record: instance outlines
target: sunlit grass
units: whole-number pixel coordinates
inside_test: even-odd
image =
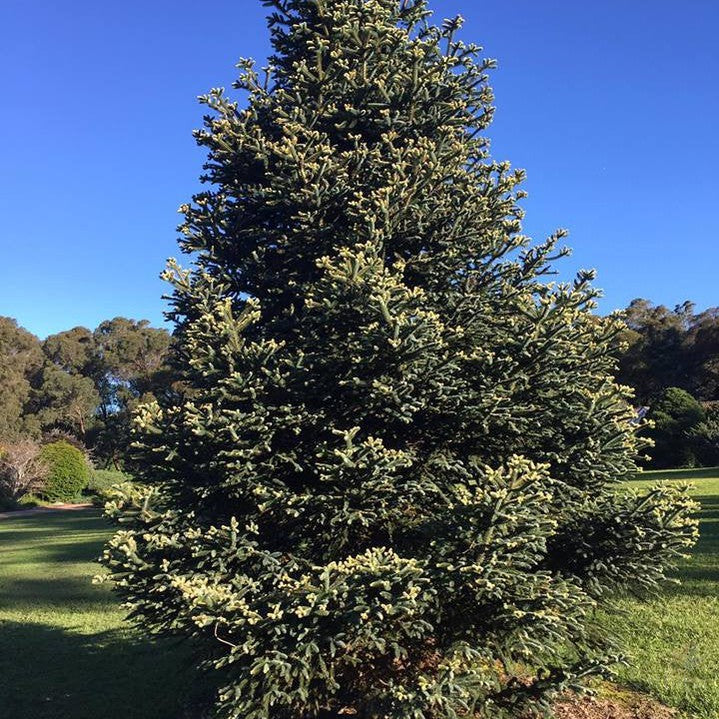
[[[24,719],[177,719],[192,682],[176,647],[149,642],[123,620],[124,614],[107,587],[90,584],[99,566],[94,562],[111,530],[95,510],[78,513],[55,513],[0,521],[0,717]],[[701,719],[717,719],[719,708],[719,469],[646,473],[631,486],[642,489],[658,481],[693,481],[693,494],[702,504],[699,545],[677,574],[683,583],[666,588],[660,597],[649,601],[622,600],[619,612],[605,618],[609,627],[617,633],[633,661],[619,672],[621,681]]]
[[[634,687],[648,692],[666,703],[684,710],[690,716],[712,719],[719,717],[719,468],[695,470],[680,470],[644,473],[632,486],[643,489],[659,481],[690,481],[695,487],[691,492],[701,504],[700,521],[700,539],[691,557],[683,562],[675,576],[681,580],[681,585],[667,587],[658,598],[649,601],[623,600],[620,604],[621,613],[607,617],[607,624],[618,633],[631,659],[630,665],[618,672],[622,681]]]

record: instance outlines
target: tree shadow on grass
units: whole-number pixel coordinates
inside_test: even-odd
[[[701,508],[696,515],[700,520],[700,535],[697,543],[691,552],[691,557],[673,574],[682,581],[681,585],[668,588],[668,594],[687,595],[709,598],[714,598],[718,596],[719,574],[719,497],[715,495],[701,495],[693,497],[701,503]]]
[[[32,562],[42,562],[56,564],[79,563],[95,563],[100,557],[108,538],[103,537],[96,539],[92,538],[81,541],[75,540],[64,542],[56,542],[36,548],[28,549],[36,555],[29,560],[26,552],[17,553],[15,557],[6,555],[2,556],[0,569],[15,566],[27,566]]]
[[[696,513],[700,521],[700,535],[699,540],[695,548],[694,553],[699,556],[704,555],[709,555],[719,570],[719,497],[715,495],[713,496],[698,496],[694,498],[701,503],[701,509]],[[714,577],[715,580],[719,580],[719,571]]]
[[[31,607],[63,611],[76,608],[101,611],[108,609],[111,602],[107,587],[98,587],[92,583],[92,574],[101,573],[101,566],[93,564],[101,553],[105,540],[90,538],[83,541],[68,541],[49,543],[30,551],[31,557],[25,552],[3,557],[0,561],[0,610],[22,611]]]
[[[190,667],[191,647],[167,641],[152,641],[129,625],[106,629],[118,620],[118,605],[106,587],[92,585],[91,576],[101,568],[93,564],[111,531],[109,526],[96,512],[6,519],[0,523],[0,544],[5,555],[0,558],[0,609],[7,611],[7,621],[0,620],[0,719],[179,719],[184,716],[183,707],[208,685]]]
[[[31,539],[38,539],[44,536],[50,539],[57,534],[66,531],[76,531],[80,532],[93,531],[97,532],[110,528],[110,524],[102,516],[102,510],[89,509],[77,512],[51,512],[28,516],[11,517],[0,520],[0,530],[4,541]]]
[[[136,632],[128,628],[91,634],[84,634],[36,623],[0,622],[0,716],[14,719],[178,719],[182,714],[182,707],[188,702],[197,683],[196,676],[189,668],[189,649],[172,643],[145,640]]]
[[[701,519],[710,519],[719,520],[719,495],[694,495],[693,498],[701,504],[701,507],[697,514]]]
[[[7,610],[22,610],[29,607],[65,611],[69,610],[96,611],[105,611],[111,608],[108,587],[99,587],[92,584],[90,578],[83,576],[68,576],[70,577],[38,578],[23,577],[4,579],[0,584],[0,608]]]
[[[81,515],[59,517],[56,513],[45,527],[43,521],[48,517],[35,517],[23,519],[1,520],[0,525],[0,554],[3,563],[0,568],[20,564],[25,565],[42,562],[94,562],[99,556],[112,531],[110,525],[96,513]]]

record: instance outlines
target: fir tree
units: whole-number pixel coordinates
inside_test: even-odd
[[[690,502],[680,490],[658,488],[644,497],[616,491],[634,473],[639,448],[628,390],[614,384],[611,349],[621,328],[618,321],[592,315],[595,294],[588,271],[568,285],[547,282],[562,233],[535,247],[521,233],[521,173],[490,159],[485,132],[492,118],[492,95],[480,49],[457,39],[461,18],[433,26],[424,0],[271,0],[270,26],[275,54],[263,73],[244,60],[236,88],[249,93],[242,105],[217,88],[203,99],[211,110],[196,140],[208,150],[204,191],[183,207],[182,249],[197,257],[192,271],[169,266],[177,341],[174,360],[184,394],[145,405],[137,416],[137,441],[148,491],[133,490],[109,507],[126,524],[106,549],[104,563],[133,616],[152,632],[194,637],[222,684],[214,705],[217,717],[295,719],[353,714],[365,718],[516,717],[546,708],[554,693],[604,671],[613,651],[592,620],[596,607],[622,588],[653,588],[695,537]]]

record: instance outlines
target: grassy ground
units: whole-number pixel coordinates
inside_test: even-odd
[[[0,716],[15,719],[176,719],[180,714],[178,708],[190,681],[184,667],[183,653],[168,645],[148,642],[122,622],[123,613],[105,586],[93,586],[89,581],[99,568],[94,562],[111,530],[100,517],[97,510],[0,520]]]
[[[620,672],[622,681],[638,689],[649,692],[666,703],[684,710],[690,716],[712,719],[719,717],[719,468],[698,470],[681,470],[646,473],[632,485],[640,489],[659,481],[689,481],[696,486],[692,493],[701,503],[700,540],[691,558],[685,561],[676,575],[682,581],[681,585],[669,587],[657,598],[648,602],[625,600],[620,605],[622,613],[608,617],[608,624],[617,631],[632,659],[631,665]]]
[[[95,510],[78,513],[55,513],[0,521],[0,717],[27,719],[177,719],[193,678],[184,668],[183,652],[165,644],[150,643],[122,622],[123,614],[105,586],[90,585],[90,577],[99,570],[94,561],[111,531]],[[620,672],[621,681],[701,719],[719,718],[719,469],[647,473],[632,485],[641,488],[657,481],[693,481],[695,495],[702,505],[700,542],[692,557],[684,563],[677,575],[683,582],[650,602],[622,600],[619,613],[606,618],[632,656],[632,664]]]

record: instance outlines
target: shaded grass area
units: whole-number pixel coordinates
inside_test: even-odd
[[[668,586],[659,597],[646,601],[624,599],[619,604],[619,613],[606,617],[607,625],[617,632],[631,660],[630,666],[620,669],[619,676],[624,683],[650,693],[662,701],[685,711],[688,716],[712,719],[719,717],[719,467],[710,469],[645,472],[631,485],[639,490],[664,481],[691,482],[694,486],[692,494],[701,504],[700,517],[700,539],[690,558],[684,560],[675,575],[681,584]]]
[[[91,585],[91,577],[99,571],[95,561],[112,530],[95,510],[71,513],[54,513],[0,520],[0,716],[16,719],[177,719],[194,682],[186,661],[189,652],[170,643],[150,641],[123,621],[124,613],[107,587]]]

